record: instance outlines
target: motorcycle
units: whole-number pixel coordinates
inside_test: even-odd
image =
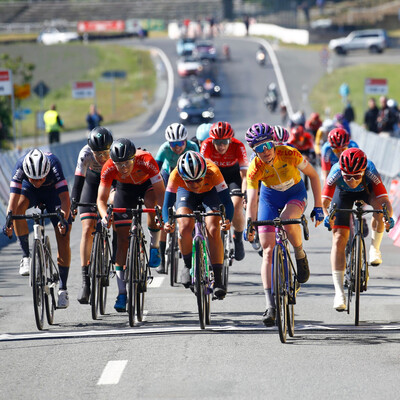
[[[256,59],[257,63],[261,66],[264,66],[266,63],[266,52],[262,50],[258,50],[256,53]]]

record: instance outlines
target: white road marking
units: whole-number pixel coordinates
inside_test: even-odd
[[[109,361],[105,367],[100,378],[97,383],[97,385],[113,385],[118,384],[124,370],[127,364],[128,360],[115,360],[113,361]]]
[[[151,288],[155,288],[160,287],[165,279],[165,277],[153,277],[152,282],[148,285],[150,289]]]

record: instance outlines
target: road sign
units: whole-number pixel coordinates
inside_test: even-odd
[[[14,89],[14,94],[15,98],[20,99],[25,99],[30,97],[31,93],[31,88],[30,84],[19,85],[15,84],[13,85]]]
[[[33,89],[36,95],[42,98],[46,96],[50,90],[48,86],[43,81],[39,81]]]
[[[72,87],[72,97],[76,99],[89,98],[94,98],[95,96],[95,85],[93,81],[84,81],[80,82],[73,82]]]
[[[366,78],[365,81],[365,94],[376,95],[386,95],[388,92],[388,84],[387,79]]]
[[[9,70],[0,70],[0,96],[11,95],[13,94],[12,77],[11,71]]]
[[[102,73],[102,77],[106,79],[125,79],[126,77],[126,71],[122,70],[110,70]]]

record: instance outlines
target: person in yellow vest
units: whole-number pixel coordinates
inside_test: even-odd
[[[45,129],[49,136],[49,144],[53,143],[60,142],[60,128],[64,126],[62,121],[56,109],[56,105],[53,103],[49,110],[45,112],[43,117],[45,125]]]

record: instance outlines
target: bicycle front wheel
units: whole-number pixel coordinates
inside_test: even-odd
[[[362,290],[363,280],[362,282],[361,273],[363,265],[365,251],[364,250],[364,244],[360,234],[356,235],[356,253],[355,276],[355,326],[359,325],[360,300],[360,294]]]
[[[54,294],[56,281],[55,283],[51,251],[49,236],[45,236],[45,247],[44,249],[46,277],[45,303],[46,309],[46,315],[49,325],[52,325],[54,322],[55,302],[55,298]]]
[[[223,232],[221,233],[222,237],[224,253],[224,256],[222,268],[222,283],[225,287],[226,288],[226,292],[228,292],[229,275],[230,257],[231,244],[230,239],[230,232]]]
[[[195,261],[195,292],[197,299],[200,328],[205,330],[205,317],[206,313],[205,311],[206,297],[205,288],[203,282],[203,278],[205,270],[203,249],[203,245],[202,241],[199,237],[195,237],[195,250],[196,254]]]
[[[294,337],[294,304],[296,296],[296,281],[293,274],[291,262],[287,259],[288,277],[288,283],[289,291],[288,296],[289,294],[292,301],[290,303],[288,300],[287,309],[287,321],[288,333],[290,337]],[[287,297],[288,299],[289,301],[289,297]]]
[[[91,258],[90,267],[91,293],[90,299],[92,319],[95,320],[98,318],[99,309],[101,293],[101,283],[100,279],[101,273],[101,266],[103,262],[102,249],[102,242],[100,233],[96,232],[93,242]]]
[[[168,250],[166,256],[167,256],[166,263],[166,273],[169,269],[170,282],[170,286],[174,286],[177,281],[178,266],[179,254],[177,232],[176,230],[172,233],[168,234]]]
[[[138,244],[136,238],[132,236],[130,240],[128,252],[127,263],[126,261],[127,271],[124,272],[128,274],[128,306],[129,324],[132,328],[134,326],[135,318],[135,304],[137,296],[138,282],[138,275],[137,277],[138,269]]]
[[[136,305],[136,310],[137,320],[142,323],[143,317],[145,294],[147,290],[147,273],[144,243],[140,241],[139,245],[139,249],[137,265],[138,270],[136,274],[138,278]]]
[[[101,267],[100,290],[99,302],[100,314],[104,315],[106,311],[107,295],[107,291],[109,276],[110,267],[111,261],[111,256],[110,258],[111,252],[110,246],[108,240],[103,238],[103,254]]]
[[[276,246],[274,249],[273,268],[273,275],[274,291],[276,310],[276,318],[279,331],[280,339],[282,343],[286,343],[287,329],[287,310],[288,308],[286,287],[285,270],[283,260],[282,250],[280,246]]]
[[[39,330],[43,329],[44,322],[45,308],[45,291],[46,277],[45,272],[44,259],[42,247],[39,239],[35,239],[33,247],[33,255],[32,259],[31,276],[33,297],[34,313],[35,317],[36,325]]]

